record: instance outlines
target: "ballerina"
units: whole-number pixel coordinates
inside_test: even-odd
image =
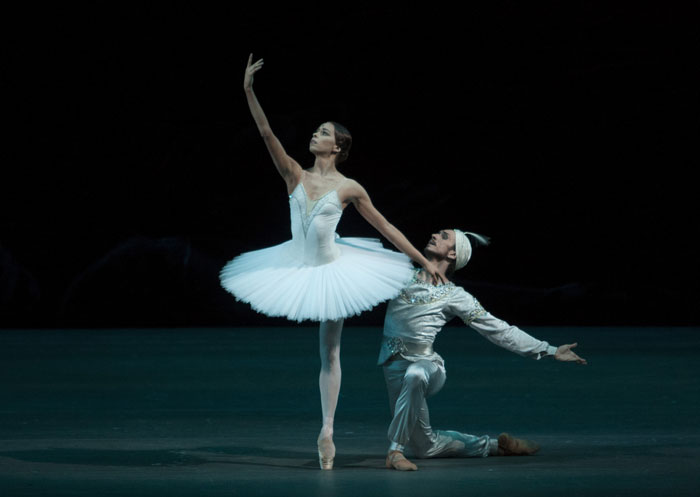
[[[352,139],[347,129],[336,122],[323,122],[313,134],[308,148],[315,158],[313,166],[305,170],[287,154],[272,130],[253,90],[254,75],[263,67],[263,59],[253,62],[249,55],[243,85],[250,110],[275,166],[287,185],[290,207],[292,239],[282,244],[242,254],[226,264],[221,272],[221,285],[239,300],[249,303],[255,310],[270,316],[282,316],[295,321],[311,320],[321,322],[319,335],[321,366],[319,381],[323,421],[317,444],[321,469],[332,469],[335,453],[333,441],[333,426],[341,382],[340,341],[344,318],[358,314],[396,296],[413,275],[413,267],[409,258],[421,265],[435,284],[445,282],[436,265],[415,248],[400,231],[387,221],[373,205],[367,192],[357,181],[346,177],[337,170],[337,165],[347,158]],[[340,238],[334,232],[344,209],[351,203],[368,222],[404,254],[383,248],[379,240],[363,238]]]

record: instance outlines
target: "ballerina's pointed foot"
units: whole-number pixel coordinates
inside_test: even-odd
[[[335,447],[332,438],[319,438],[317,441],[319,460],[321,470],[332,470],[333,468],[335,453]]]

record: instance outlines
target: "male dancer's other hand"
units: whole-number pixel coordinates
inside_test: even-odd
[[[568,344],[562,345],[558,347],[554,356],[556,360],[567,362],[575,362],[583,365],[587,365],[587,361],[579,356],[574,352],[571,349],[575,348],[578,344],[576,342],[572,344]]]

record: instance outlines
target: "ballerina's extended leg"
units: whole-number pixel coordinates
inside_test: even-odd
[[[338,400],[341,382],[340,347],[341,334],[343,325],[343,319],[336,321],[326,321],[321,323],[319,337],[320,347],[321,367],[319,382],[323,420],[323,425],[318,440],[319,463],[322,469],[332,469],[335,452],[335,447],[332,441],[334,417]]]

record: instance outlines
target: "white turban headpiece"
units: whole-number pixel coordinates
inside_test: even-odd
[[[489,238],[472,232],[464,232],[458,229],[454,229],[456,241],[455,242],[455,249],[456,255],[455,270],[458,270],[464,267],[470,259],[472,252],[472,246],[468,237],[467,234],[471,235],[479,244],[488,245],[489,243]]]

